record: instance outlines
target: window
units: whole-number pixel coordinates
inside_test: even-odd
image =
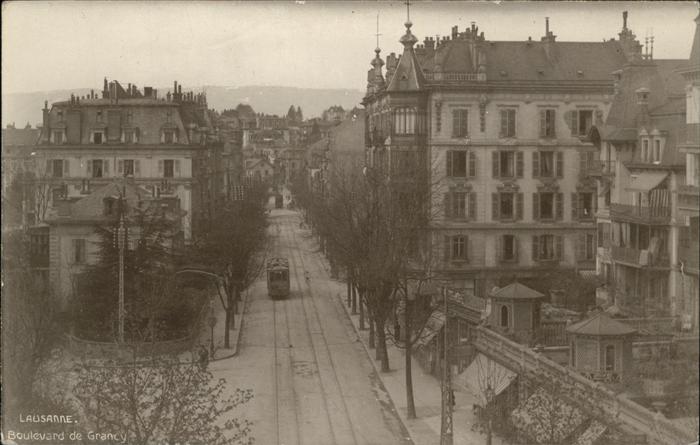
[[[550,178],[556,177],[559,178],[563,178],[563,152],[545,151],[535,151],[533,154],[533,177]]]
[[[513,219],[514,215],[514,193],[499,193],[500,200],[499,211],[499,215],[501,219]]]
[[[540,200],[539,215],[541,219],[554,219],[554,193],[539,193]]]
[[[585,260],[594,260],[596,255],[596,240],[594,234],[585,234]]]
[[[56,144],[63,144],[63,138],[64,134],[63,130],[55,130],[52,132],[53,136],[53,143]]]
[[[500,137],[515,137],[516,129],[515,131],[516,119],[516,109],[505,109],[500,111],[501,125],[500,133]]]
[[[50,162],[50,167],[49,171],[51,172],[52,177],[57,178],[61,178],[65,175],[63,175],[64,171],[64,161],[62,160],[53,160],[48,162]]]
[[[103,177],[103,161],[100,159],[96,160],[87,161],[91,163],[92,177],[95,178],[99,178]]]
[[[501,192],[492,194],[492,218],[494,221],[503,220],[520,220],[523,216],[523,193],[505,192]]]
[[[592,126],[593,118],[593,110],[576,110],[572,112],[572,135],[579,136],[586,136],[590,130]]]
[[[537,236],[533,236],[533,244],[532,248],[533,258],[536,261],[541,261],[561,259],[562,253],[562,241],[561,236],[547,235],[541,235]]]
[[[129,159],[125,160],[119,160],[119,174],[125,176],[135,176],[135,167],[136,161]]]
[[[457,109],[453,111],[453,128],[452,137],[457,138],[467,137],[469,133],[468,128],[468,109]]]
[[[496,178],[516,178],[514,177],[522,178],[523,174],[523,152],[507,151],[498,151],[493,152],[492,165],[492,175]]]
[[[416,117],[416,113],[413,108],[405,107],[394,109],[394,132],[397,134],[414,134],[416,129],[415,127]]]
[[[576,215],[578,219],[590,219],[594,217],[595,211],[595,198],[593,192],[585,192],[577,194],[578,199],[571,202],[573,206],[576,202]]]
[[[461,235],[456,235],[454,236],[445,236],[445,259],[448,261],[466,261],[468,257],[467,250],[467,236]]]
[[[503,305],[500,310],[500,326],[506,328],[509,326],[509,310],[507,306]]]
[[[563,216],[563,193],[545,192],[541,192],[533,194],[533,219],[550,220],[560,220]]]
[[[641,158],[642,162],[649,162],[650,160],[649,147],[649,140],[645,137],[642,141],[642,149]]]
[[[124,137],[124,142],[128,144],[137,142],[136,141],[136,137],[135,132],[134,130],[125,130]]]
[[[615,345],[606,345],[605,350],[605,371],[615,371]]]
[[[554,169],[554,152],[539,152],[540,162],[540,177],[553,177],[555,172]]]
[[[472,219],[476,219],[476,192],[470,192],[470,193],[459,191],[452,191],[452,192],[445,194],[445,216],[448,218],[465,219],[467,218]]]
[[[693,186],[697,187],[700,186],[700,154],[690,153],[686,153],[686,181],[687,185]]]
[[[72,260],[73,258],[73,263],[78,264],[84,264],[86,260],[86,243],[85,239],[72,239],[73,247],[73,253]]]
[[[101,132],[94,132],[93,135],[93,143],[97,144],[101,144],[103,141],[103,133]]]
[[[507,234],[501,237],[501,244],[500,257],[502,261],[517,261],[517,241],[514,235]]]
[[[467,177],[467,151],[447,151],[446,155],[447,157],[447,176],[454,177]]]
[[[540,138],[552,138],[556,136],[555,127],[555,109],[546,109],[540,111]]]
[[[453,192],[447,194],[448,198],[447,206],[446,211],[446,216],[454,218],[466,218],[467,193],[463,192]]]
[[[164,160],[159,162],[159,169],[162,176],[168,178],[173,178],[175,175],[176,165],[177,163],[179,168],[179,161],[171,160]],[[268,170],[265,170],[266,175]]]

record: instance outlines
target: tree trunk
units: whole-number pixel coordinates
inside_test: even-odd
[[[412,378],[412,333],[410,323],[411,318],[410,305],[410,301],[405,296],[404,301],[404,306],[405,324],[404,328],[405,360],[405,379],[407,403],[407,416],[409,419],[413,419],[417,418],[413,393]]]
[[[346,280],[346,289],[347,293],[346,302],[348,307],[350,307],[352,303],[352,293],[351,288],[352,286],[351,281],[349,277],[349,273],[348,272],[348,277]]]
[[[377,348],[377,359],[381,360],[381,372],[388,372],[390,371],[388,355],[386,337],[385,325],[385,321],[380,322],[378,319],[376,322],[376,327],[378,343]]]
[[[371,348],[375,348],[375,327],[373,319],[370,314],[369,317],[369,347]]]
[[[357,301],[357,291],[354,282],[351,282],[352,303],[352,315],[356,315],[358,314]]]
[[[360,330],[364,330],[366,329],[365,324],[365,319],[364,294],[365,296],[364,291],[360,291],[359,296],[359,328]]]
[[[226,309],[225,314],[225,318],[224,329],[225,329],[224,336],[224,347],[228,349],[229,347],[230,349],[230,333],[229,326],[231,317],[232,319],[231,309],[230,307]]]

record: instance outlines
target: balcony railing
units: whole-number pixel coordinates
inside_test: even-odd
[[[612,246],[610,251],[613,259],[617,261],[640,267],[648,266],[665,267],[669,267],[669,259],[667,255],[653,255],[648,249],[639,249],[615,246]]]
[[[472,73],[450,72],[428,72],[424,74],[425,79],[429,81],[478,81],[479,77],[478,73]]]
[[[651,224],[669,224],[671,217],[671,211],[670,207],[655,207],[637,206],[614,203],[610,205],[610,215],[611,219],[620,219],[629,220],[635,222],[641,222]]]

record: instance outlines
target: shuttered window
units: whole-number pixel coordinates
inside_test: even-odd
[[[467,109],[454,109],[453,112],[453,126],[452,137],[457,138],[466,137],[469,135],[468,122],[468,116],[469,114]]]
[[[538,261],[561,260],[563,256],[563,241],[561,236],[550,235],[544,234],[546,235],[534,235],[532,241],[532,257],[534,261]]]
[[[555,123],[555,119],[556,115],[554,109],[546,109],[540,111],[540,138],[553,138],[556,136]]]
[[[515,137],[516,133],[516,109],[501,109],[500,112],[500,117],[501,121],[500,132],[499,136],[505,138],[510,138]]]

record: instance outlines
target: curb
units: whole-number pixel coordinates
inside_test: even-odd
[[[229,359],[235,357],[238,353],[238,351],[241,333],[243,326],[244,318],[243,316],[246,312],[248,300],[248,292],[245,293],[241,300],[242,305],[242,309],[240,312],[240,318],[236,328],[234,328],[234,338],[232,352],[227,355],[210,359],[209,362],[215,362],[224,360]]]
[[[406,423],[407,421],[396,406],[392,397],[385,385],[381,370],[377,364],[376,361],[372,355],[369,348],[361,338],[361,332],[357,326],[353,323],[351,310],[346,306],[341,293],[340,293],[335,296],[340,302],[349,321],[352,326],[354,331],[358,338],[358,340],[362,345],[384,390],[391,401],[392,405],[401,424],[406,432],[411,443],[416,444],[416,443],[412,436],[411,430]]]

